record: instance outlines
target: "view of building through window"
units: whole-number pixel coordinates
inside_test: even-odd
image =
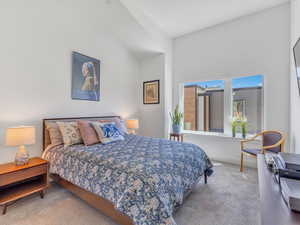
[[[260,75],[253,76],[243,77],[232,79],[232,92],[233,106],[232,110],[233,114],[233,117],[239,118],[247,120],[247,127],[248,133],[256,133],[262,131],[262,124],[263,102],[262,98],[263,96],[263,77],[264,76]]]
[[[184,129],[187,130],[199,131],[218,132],[224,132],[224,81],[220,80],[216,80],[212,81],[202,82],[184,83]]]
[[[224,123],[231,118],[229,113],[228,118],[224,118],[224,111],[226,108],[228,112],[232,112],[232,117],[243,119],[247,119],[247,129],[248,133],[256,133],[262,130],[263,100],[263,75],[254,75],[256,76],[251,76],[235,78],[231,80],[231,88],[229,84],[226,88],[224,80],[216,80],[201,82],[196,82],[184,83],[184,130],[214,132],[224,132]],[[226,96],[224,96],[224,88],[233,89],[230,91],[225,92],[233,95],[227,97],[229,103],[232,98],[232,104],[224,105],[224,100]]]

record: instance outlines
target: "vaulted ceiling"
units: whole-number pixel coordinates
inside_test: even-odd
[[[139,10],[139,14],[143,13],[147,17],[163,32],[168,36],[172,38],[176,37],[215,25],[234,19],[285,3],[290,0],[122,0],[123,3],[129,7],[133,5],[135,11]]]

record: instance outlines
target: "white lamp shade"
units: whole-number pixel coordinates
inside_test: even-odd
[[[128,119],[127,121],[126,119],[126,124],[127,128],[132,129],[138,129],[139,127],[139,121],[136,119]]]
[[[35,127],[31,126],[22,126],[18,127],[6,128],[6,145],[10,146],[29,145],[34,144],[35,142]]]

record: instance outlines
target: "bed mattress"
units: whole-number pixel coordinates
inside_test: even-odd
[[[207,170],[211,171],[212,164],[204,151],[196,145],[155,138],[144,137],[135,135],[125,135],[125,140],[106,144],[98,144],[90,146],[76,145],[65,147],[61,145],[55,146],[48,146],[43,155],[44,158],[50,162],[50,173],[56,174],[68,181],[80,187],[112,202],[116,209],[130,217],[136,225],[176,225],[173,216],[175,209],[182,204],[185,194],[189,192]]]

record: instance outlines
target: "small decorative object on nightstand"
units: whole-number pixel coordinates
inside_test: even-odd
[[[19,127],[7,128],[6,133],[6,145],[9,146],[19,146],[19,150],[16,154],[15,159],[15,164],[18,165],[23,165],[27,163],[29,159],[29,155],[26,150],[24,145],[31,145],[35,143],[35,127],[31,126],[21,126]]]
[[[126,125],[129,130],[129,133],[132,134],[136,134],[136,131],[139,127],[139,121],[136,119],[129,119],[127,120],[126,121]]]
[[[28,163],[24,165],[20,166],[16,166],[15,163],[9,163],[0,165],[0,204],[3,208],[3,214],[6,214],[7,206],[13,203],[17,200],[26,196],[39,192],[42,199],[44,196],[44,192],[48,185],[48,162],[38,157],[29,159]]]
[[[169,139],[172,140],[173,140],[177,141],[175,140],[183,142],[183,135],[181,132],[180,134],[176,133],[170,133]]]

